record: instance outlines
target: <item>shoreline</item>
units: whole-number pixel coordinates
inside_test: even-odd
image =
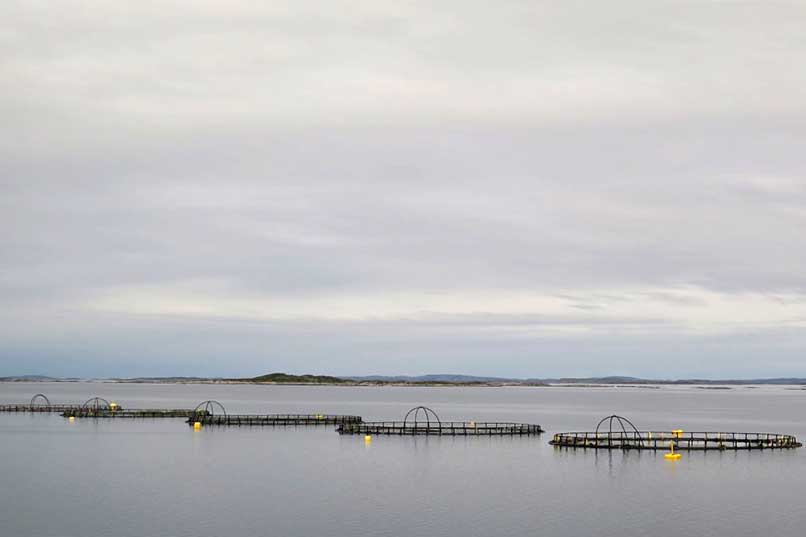
[[[228,379],[92,379],[67,378],[63,379],[0,379],[0,384],[8,384],[83,383],[118,384],[187,385],[241,385],[264,386],[349,387],[407,387],[482,388],[518,387],[527,388],[579,388],[604,389],[608,388],[657,389],[672,386],[689,387],[712,391],[724,391],[736,388],[755,389],[765,386],[781,387],[787,389],[806,390],[806,383],[758,383],[735,381],[728,381],[721,383],[716,381],[698,382],[694,381],[690,382],[680,381],[599,383],[583,382],[578,383],[572,382],[523,383],[513,382],[438,382],[429,381],[417,382],[393,381],[365,381],[321,382],[287,381],[287,382]]]

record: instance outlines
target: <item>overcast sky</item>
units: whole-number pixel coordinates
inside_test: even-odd
[[[452,2],[277,2],[91,2],[4,0],[0,9],[0,373],[96,376],[175,375],[249,375],[275,371],[345,374],[457,373],[533,377],[621,374],[654,377],[742,377],[806,375],[806,3],[765,1]]]

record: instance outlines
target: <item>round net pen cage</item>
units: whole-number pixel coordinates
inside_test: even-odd
[[[358,423],[362,421],[361,416],[320,414],[230,414],[226,415],[203,415],[188,418],[187,424],[193,425],[197,422],[203,425],[228,426],[309,426],[336,425]]]
[[[195,411],[190,409],[134,409],[116,410],[73,407],[62,410],[62,416],[67,418],[74,417],[115,418],[188,418],[195,415]]]
[[[203,425],[232,426],[293,426],[316,425],[338,425],[346,423],[358,423],[362,420],[360,416],[321,414],[228,414],[221,403],[212,400],[204,402],[197,406],[192,415],[188,417],[187,424],[195,426],[196,423]]]
[[[550,444],[556,447],[563,448],[625,450],[655,450],[690,451],[787,449],[798,448],[803,445],[793,435],[774,433],[687,431],[680,429],[668,431],[643,431],[636,428],[628,419],[613,414],[601,420],[594,431],[586,432],[568,432],[554,434]]]
[[[77,409],[80,405],[57,404],[53,404],[45,394],[37,393],[26,403],[4,403],[0,404],[0,412],[20,412],[41,413],[62,412],[69,409]]]
[[[442,421],[432,409],[424,406],[418,406],[409,410],[402,421],[392,421],[349,423],[341,424],[337,429],[338,434],[367,435],[415,435],[478,436],[501,436],[505,435],[520,436],[540,435],[543,431],[540,425],[508,422]]]

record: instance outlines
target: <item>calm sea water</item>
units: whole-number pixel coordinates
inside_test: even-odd
[[[666,461],[660,453],[559,451],[547,445],[553,432],[593,429],[600,418],[615,412],[627,416],[641,428],[793,433],[806,440],[806,391],[771,387],[706,390],[691,387],[637,388],[384,388],[200,385],[145,385],[98,383],[0,383],[0,402],[26,402],[36,392],[45,392],[54,403],[77,403],[96,395],[115,400],[125,407],[193,407],[204,399],[219,399],[231,413],[304,412],[358,414],[367,419],[400,419],[409,408],[422,403],[436,410],[442,419],[539,422],[549,433],[533,438],[375,437],[368,447],[362,437],[340,436],[331,428],[213,428],[194,433],[182,420],[81,420],[71,423],[57,415],[0,414],[0,535],[12,537],[177,536],[467,536],[582,535],[799,536],[806,534],[806,449],[777,452],[686,453],[679,462]]]

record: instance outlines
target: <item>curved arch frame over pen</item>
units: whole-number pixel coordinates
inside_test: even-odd
[[[208,400],[200,403],[194,410],[194,415],[212,416],[216,414],[216,409],[220,410],[220,414],[226,417],[227,413],[225,407],[219,402],[215,400]]]
[[[627,418],[615,414],[603,418],[597,425],[595,432],[596,436],[599,436],[601,427],[604,422],[608,421],[608,439],[612,438],[613,432],[613,426],[614,422],[620,427],[624,437],[631,435],[641,445],[643,445],[643,440],[640,432],[634,424]],[[617,428],[615,433],[619,433],[618,428]]]
[[[52,405],[50,401],[47,396],[41,393],[38,393],[32,397],[30,402],[30,406],[33,407],[38,406],[51,407]],[[45,403],[42,405],[38,405],[37,402],[38,399],[42,399]]]
[[[103,410],[111,410],[112,406],[109,401],[103,398],[99,397],[94,397],[87,400],[81,407],[82,410],[100,411]]]
[[[429,408],[424,406],[417,406],[408,411],[403,420],[403,426],[406,427],[412,414],[414,413],[412,423],[415,428],[424,420],[427,427],[429,427],[432,421],[434,421],[441,426],[441,421],[436,412]],[[422,413],[423,419],[419,418]]]

